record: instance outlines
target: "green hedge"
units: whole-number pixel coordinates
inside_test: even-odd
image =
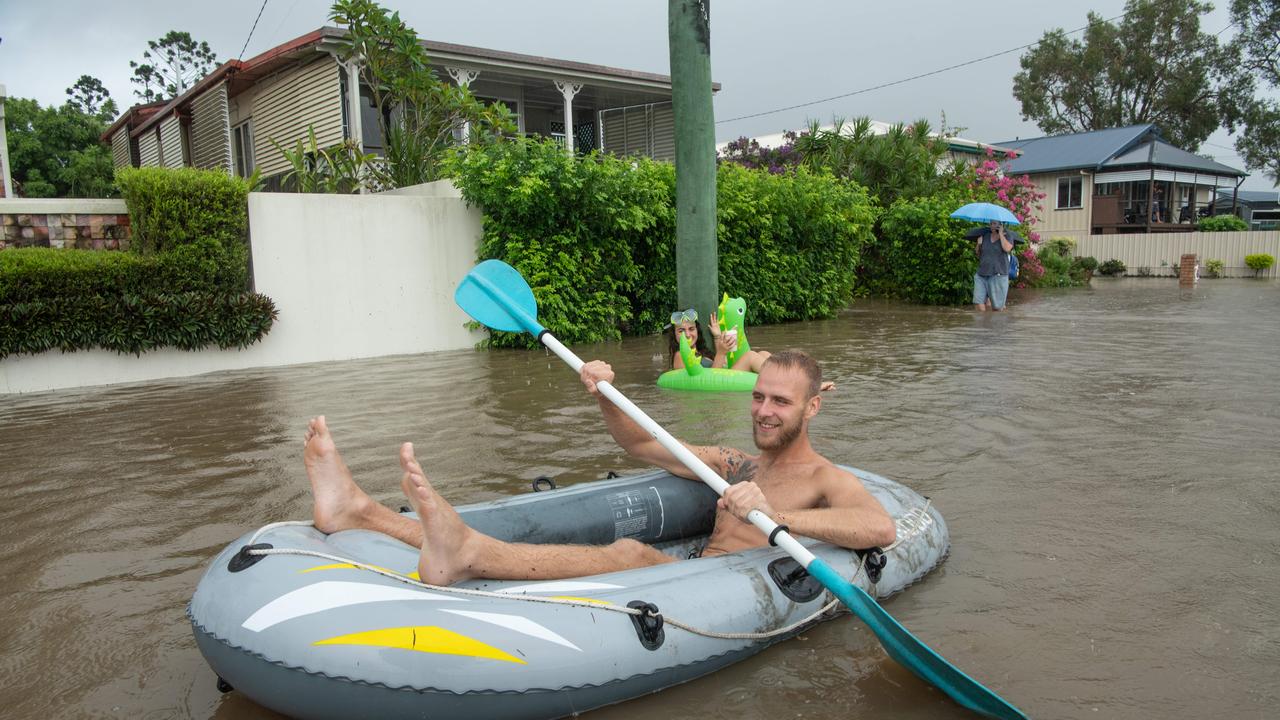
[[[224,256],[219,261],[230,275],[224,281],[229,284],[238,283],[237,291],[245,289],[248,279],[247,198],[250,188],[248,180],[232,177],[221,170],[150,168],[123,168],[117,172],[116,180],[128,207],[131,224],[131,250],[142,255],[161,254],[186,246],[212,241],[221,247]]]
[[[974,239],[966,237],[966,232],[975,227],[974,223],[948,218],[955,209],[975,200],[976,191],[965,188],[953,188],[934,195],[896,201],[884,214],[881,220],[883,243],[894,294],[912,302],[936,305],[950,305],[968,303],[972,297],[975,273],[978,265]]]
[[[0,358],[17,353],[37,353],[56,348],[66,351],[96,347],[134,354],[167,346],[192,350],[212,345],[224,348],[244,347],[264,337],[278,315],[269,297],[245,292],[248,282],[247,209],[248,182],[217,171],[129,167],[116,175],[129,208],[133,231],[132,252],[29,248],[0,251]]]
[[[94,347],[136,354],[167,346],[193,351],[213,344],[223,348],[247,347],[268,333],[278,313],[270,299],[260,294],[243,293],[234,295],[191,292],[191,293],[111,296],[55,297],[0,305],[0,358],[19,353],[38,353],[57,348],[65,352]]]
[[[522,140],[467,149],[452,170],[465,199],[484,210],[484,235],[479,252],[482,259],[499,258],[513,265],[529,280],[539,304],[541,321],[566,342],[595,342],[657,331],[676,304],[674,209],[674,168],[668,163],[598,154],[573,159],[554,143]],[[851,183],[805,171],[779,176],[725,164],[719,168],[718,194],[719,287],[747,299],[752,324],[831,316],[849,300],[859,249],[870,237],[873,210],[864,190]],[[494,332],[491,343],[501,346],[529,346],[533,341],[523,335]]]
[[[222,249],[211,241],[207,240],[191,245],[183,246],[161,255],[141,256],[123,252],[40,248],[9,249],[0,254],[0,304],[58,297],[80,297],[94,295],[146,294],[153,292],[182,293],[188,292],[235,293],[242,290],[239,274],[224,267]]]
[[[1207,217],[1200,220],[1197,225],[1197,229],[1202,232],[1247,231],[1249,226],[1243,219],[1235,215],[1226,214]]]

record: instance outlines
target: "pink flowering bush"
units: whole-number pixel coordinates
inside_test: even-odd
[[[967,178],[968,187],[977,192],[987,192],[993,195],[995,202],[1009,209],[1022,224],[1018,230],[1029,242],[1029,246],[1016,250],[1019,261],[1020,271],[1018,279],[1013,282],[1013,287],[1030,287],[1044,273],[1044,269],[1035,253],[1034,247],[1040,242],[1040,234],[1033,229],[1043,208],[1041,201],[1046,197],[1027,175],[1010,176],[992,148],[986,148],[987,159],[973,167],[971,177]],[[1011,151],[1005,157],[1006,162],[1017,157],[1016,151]]]

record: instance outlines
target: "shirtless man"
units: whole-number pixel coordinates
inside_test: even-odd
[[[807,425],[820,409],[821,372],[816,362],[800,351],[774,353],[761,369],[752,401],[753,436],[759,456],[724,447],[686,446],[732,485],[720,500],[713,530],[702,556],[717,555],[765,545],[766,536],[744,519],[752,509],[759,509],[794,533],[851,548],[886,546],[895,540],[895,524],[880,504],[851,473],[838,468],[811,448]],[[314,518],[316,527],[326,534],[352,528],[375,529],[421,549],[419,572],[421,581],[442,586],[470,578],[533,580],[585,576],[671,562],[676,559],[638,541],[623,539],[606,546],[535,545],[503,542],[468,528],[449,504],[435,492],[415,458],[411,442],[401,445],[402,487],[421,519],[417,522],[375,502],[356,485],[336,449],[322,416],[311,421],[306,437],[304,459],[315,497]],[[597,382],[614,380],[610,365],[596,360],[582,367],[581,378],[588,391],[596,395],[610,433],[623,449],[638,459],[696,481],[696,475],[596,390]]]

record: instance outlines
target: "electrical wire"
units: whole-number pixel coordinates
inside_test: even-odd
[[[985,56],[909,77],[838,95],[766,111],[754,113],[716,121],[716,124],[720,124],[769,115],[854,96],[928,77],[1033,47],[1044,42],[1044,38],[1034,42]],[[1136,11],[1135,9],[1103,21],[1109,23],[1119,20]],[[1064,34],[1071,35],[1089,29],[1093,22]]]
[[[268,0],[263,0],[263,2],[253,24],[240,53],[237,58],[237,60],[242,60],[244,52],[245,52],[265,8],[267,4]]]

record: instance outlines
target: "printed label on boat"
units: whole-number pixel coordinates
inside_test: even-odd
[[[641,490],[633,490],[614,494],[608,497],[613,516],[615,528],[615,539],[657,537],[661,535],[664,519],[662,503],[656,488],[651,487]]]

